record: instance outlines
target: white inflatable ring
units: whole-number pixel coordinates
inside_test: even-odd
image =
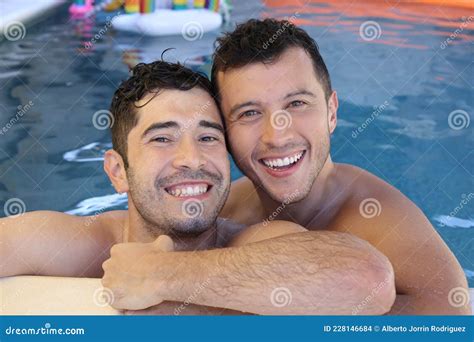
[[[218,28],[222,25],[222,16],[218,13],[204,9],[175,10],[159,9],[156,12],[148,14],[129,14],[117,16],[113,19],[112,24],[115,29],[120,30],[144,34],[152,36],[181,35],[186,39],[192,41],[200,38],[206,32],[214,30]]]

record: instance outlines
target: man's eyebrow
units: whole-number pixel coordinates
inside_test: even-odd
[[[235,112],[244,107],[255,105],[257,105],[260,103],[256,101],[249,101],[239,104],[233,106],[230,111],[230,115],[233,115]]]
[[[146,129],[142,135],[142,137],[146,136],[148,134],[152,131],[160,129],[171,128],[178,128],[179,126],[177,122],[173,121],[167,121],[165,122],[157,122],[152,124]]]
[[[223,134],[225,134],[224,131],[224,129],[222,125],[218,123],[205,120],[202,120],[199,122],[199,126],[204,127],[211,128],[215,129],[219,131]]]
[[[309,90],[301,89],[287,94],[284,98],[285,99],[298,95],[308,95],[314,97],[316,97],[316,95],[310,91]]]

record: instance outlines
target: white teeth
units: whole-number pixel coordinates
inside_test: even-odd
[[[179,197],[195,196],[200,195],[207,192],[209,187],[206,185],[197,185],[193,187],[192,186],[180,187],[168,190],[168,194],[169,193],[174,196]]]
[[[278,167],[282,167],[290,165],[296,162],[302,157],[303,153],[304,152],[300,152],[296,154],[295,155],[282,158],[272,159],[262,159],[263,163],[267,166],[273,168]]]

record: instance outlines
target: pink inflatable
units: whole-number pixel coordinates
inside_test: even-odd
[[[83,15],[93,11],[94,10],[93,1],[94,0],[76,0],[69,8],[69,12],[73,15]]]

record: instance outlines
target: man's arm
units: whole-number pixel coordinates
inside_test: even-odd
[[[330,225],[336,230],[341,228],[365,240],[369,241],[380,251],[387,256],[394,268],[397,293],[397,298],[389,314],[414,315],[431,315],[440,314],[445,315],[470,314],[471,310],[469,306],[467,281],[463,271],[456,258],[419,208],[396,189],[382,185],[375,185],[380,191],[370,196],[379,202],[379,214],[372,217],[361,215],[358,204],[364,200],[363,196],[357,200],[357,204],[351,203],[355,210],[348,209],[343,211],[348,214]],[[466,305],[458,305],[464,301]]]
[[[365,303],[357,313],[362,314],[382,314],[389,311],[395,297],[395,292],[392,267],[386,258],[368,243],[349,234],[333,232],[309,232],[295,224],[275,220],[267,225],[260,224],[250,227],[234,239],[230,247],[206,251],[184,252],[160,252],[151,244],[123,244],[114,246],[111,251],[111,257],[104,265],[103,285],[113,291],[115,300],[113,306],[122,309],[142,309],[167,300],[230,309],[249,313],[282,315],[297,314],[353,314],[355,306]],[[370,292],[377,287],[377,293]],[[370,295],[371,301],[365,300]]]
[[[88,277],[101,277],[102,273],[101,265],[109,256],[109,250],[114,238],[102,227],[105,220],[110,220],[113,215],[108,213],[97,216],[82,217],[70,215],[58,212],[46,211],[28,212],[18,217],[8,217],[0,219],[0,277],[20,275],[36,275]]]

